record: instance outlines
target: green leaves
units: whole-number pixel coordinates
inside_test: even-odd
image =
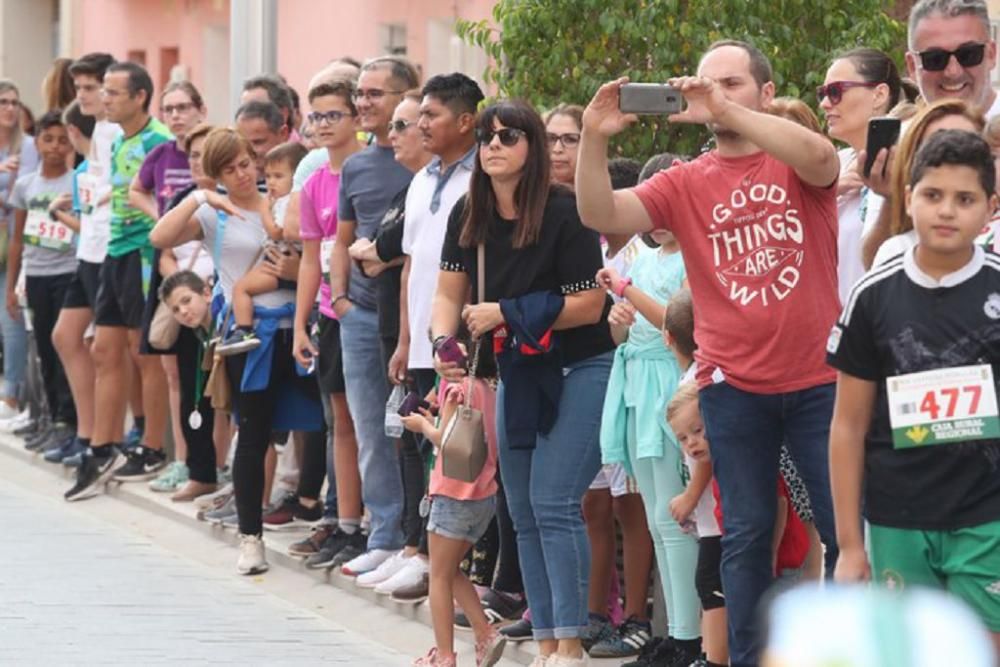
[[[501,96],[525,98],[543,110],[562,102],[586,104],[601,83],[626,74],[634,81],[664,81],[673,76],[696,72],[699,57],[713,41],[726,38],[749,39],[772,59],[778,95],[795,95],[815,107],[814,89],[823,79],[835,52],[862,45],[890,51],[901,65],[906,27],[884,13],[882,0],[842,0],[836,3],[808,0],[615,0],[499,0],[493,9],[493,21],[458,21],[457,33],[465,42],[483,48],[490,60],[484,81],[497,86]],[[668,125],[663,118],[646,118],[615,139],[613,153],[644,159],[662,150],[695,155],[709,138],[704,128]]]

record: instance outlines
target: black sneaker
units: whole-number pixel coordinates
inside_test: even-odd
[[[122,482],[143,481],[155,478],[166,465],[166,456],[162,451],[150,449],[144,446],[128,451],[126,464],[115,472],[114,479]]]
[[[261,342],[252,329],[240,327],[236,327],[221,343],[216,346],[215,353],[221,356],[230,356],[250,351],[260,346]]]
[[[44,425],[25,437],[24,444],[24,449],[31,451],[36,451],[42,448],[49,439],[53,431],[51,425]]]
[[[359,530],[350,536],[348,542],[333,558],[330,567],[333,568],[338,568],[361,555],[368,550],[367,543],[367,535]]]
[[[672,640],[654,637],[641,648],[636,660],[625,663],[621,667],[652,667],[655,665],[663,665],[670,664],[666,660],[671,659],[674,650]]]
[[[486,616],[491,625],[495,625],[509,621],[520,619],[527,607],[527,603],[524,597],[518,598],[490,589],[485,592],[481,598],[481,605]],[[471,628],[471,624],[463,612],[456,610],[455,619],[455,626],[462,628]]]
[[[701,646],[700,642],[691,648],[687,648],[679,642],[674,641],[673,646],[674,655],[671,662],[665,663],[667,667],[690,667],[690,665],[701,658]]]
[[[598,658],[621,658],[639,655],[640,651],[652,638],[650,623],[630,616],[617,630],[612,636],[595,642],[588,650],[590,656]]]
[[[533,639],[533,630],[531,622],[526,619],[523,618],[510,625],[501,628],[499,632],[510,641],[516,642],[520,642]]]
[[[336,529],[324,540],[317,552],[307,557],[305,564],[309,569],[325,569],[334,567],[334,561],[346,547],[361,545],[358,553],[362,553],[366,545],[366,539],[359,530],[353,534],[348,534]]]
[[[25,438],[34,435],[44,428],[44,426],[39,420],[31,419],[25,424],[13,430],[12,434],[16,436]]]
[[[80,500],[97,495],[102,485],[109,481],[117,469],[124,465],[126,461],[125,457],[113,445],[106,448],[110,450],[105,456],[96,455],[91,451],[86,452],[77,471],[76,481],[73,487],[64,494],[64,498],[68,501]]]

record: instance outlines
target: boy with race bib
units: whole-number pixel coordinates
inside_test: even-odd
[[[973,243],[997,205],[994,162],[987,143],[975,134],[949,129],[931,136],[914,159],[905,196],[919,244],[868,273],[854,288],[827,343],[828,362],[840,371],[831,434],[831,476],[840,554],[835,577],[845,582],[873,579],[891,589],[927,586],[946,589],[976,610],[1000,647],[1000,421],[997,403],[997,379],[1000,368],[1000,258]],[[870,525],[870,564],[862,536],[862,488],[864,515]]]

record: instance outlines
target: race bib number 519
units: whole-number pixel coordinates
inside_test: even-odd
[[[900,449],[978,440],[1000,438],[1000,421],[992,369],[989,364],[942,369],[890,377],[886,381],[894,448]]]

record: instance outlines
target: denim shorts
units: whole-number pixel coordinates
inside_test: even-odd
[[[479,500],[458,500],[445,496],[437,495],[433,497],[428,521],[427,530],[446,538],[461,540],[474,544],[484,535],[495,513],[495,495]]]

